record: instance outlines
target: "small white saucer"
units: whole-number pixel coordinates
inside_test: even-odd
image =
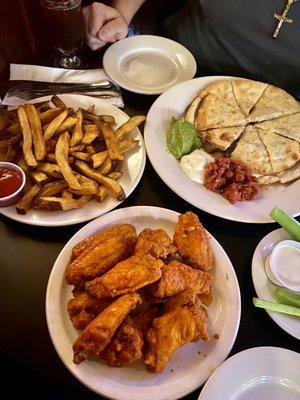
[[[157,36],[147,35],[140,35],[126,38],[115,43],[108,48],[103,57],[103,65],[108,75],[120,86],[132,92],[151,95],[160,94],[172,86],[189,79],[193,78],[196,72],[196,62],[192,54],[183,46],[176,42],[169,39]]]

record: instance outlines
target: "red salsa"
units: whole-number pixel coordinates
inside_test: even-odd
[[[2,198],[10,195],[14,193],[19,189],[22,184],[22,175],[16,170],[11,168],[3,167],[1,168],[0,169],[0,198]]]

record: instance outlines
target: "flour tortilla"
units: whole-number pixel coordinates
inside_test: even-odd
[[[245,79],[246,80],[233,80],[231,81],[235,98],[239,106],[243,112],[245,116],[249,115],[250,111],[256,104],[262,95],[268,84],[259,82]]]
[[[204,96],[204,92],[200,92],[202,93],[198,94],[191,104],[189,106],[185,114],[185,119],[189,122],[193,124],[194,124],[195,120],[195,115],[202,100]]]
[[[277,134],[271,130],[264,130],[258,129],[259,136],[264,144],[269,155],[272,167],[275,174],[283,172],[292,167],[300,160],[300,144],[296,141],[282,136]]]
[[[265,121],[256,125],[258,128],[264,130],[273,130],[274,132],[283,136],[300,142],[300,113],[285,116],[269,121]]]
[[[300,178],[300,163],[299,161],[296,165],[282,173],[279,174],[278,177],[279,178],[281,183],[287,183],[295,180],[299,178]]]
[[[221,128],[217,128],[204,131],[200,132],[199,133],[200,138],[201,138],[207,141],[219,149],[225,150],[241,135],[244,130],[244,126],[239,126],[241,127]]]
[[[271,164],[269,155],[263,143],[260,138],[256,128],[254,126],[248,125],[245,130],[237,144],[236,149],[232,152],[231,157],[234,160],[239,160],[244,162],[250,168],[253,173],[261,175],[273,175],[274,173],[273,169]]]
[[[259,185],[263,186],[272,184],[280,181],[280,178],[276,175],[265,175],[255,174],[253,175],[257,178]]]
[[[269,85],[264,92],[262,96],[257,103],[253,110],[247,118],[247,122],[259,122],[276,118],[280,117],[284,115],[288,115],[293,114],[300,111],[300,107],[298,102],[290,95],[286,92],[280,88]]]

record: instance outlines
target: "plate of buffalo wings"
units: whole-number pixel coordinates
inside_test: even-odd
[[[56,260],[49,279],[46,298],[46,311],[48,327],[52,341],[60,357],[71,373],[85,385],[97,393],[112,399],[129,400],[178,399],[199,388],[229,354],[237,334],[240,318],[240,291],[233,267],[223,248],[205,229],[195,214],[191,212],[180,214],[167,209],[144,206],[116,210],[94,220],[77,232],[66,245]]]

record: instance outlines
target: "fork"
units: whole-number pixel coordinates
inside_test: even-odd
[[[26,100],[53,94],[70,93],[83,93],[101,98],[106,98],[117,97],[120,93],[120,88],[112,82],[108,80],[102,80],[90,84],[74,83],[55,83],[32,81],[22,81],[20,80],[16,81],[0,82],[0,87],[7,89],[7,95],[20,97]]]

